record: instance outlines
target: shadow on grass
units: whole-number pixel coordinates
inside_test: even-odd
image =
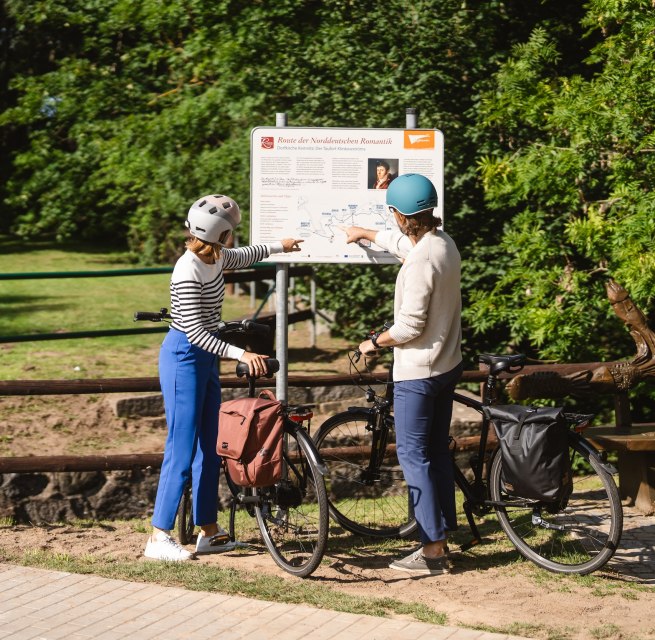
[[[350,582],[371,582],[382,579],[377,573],[371,574],[371,570],[375,571],[386,570],[393,560],[406,556],[421,546],[417,536],[404,539],[383,539],[367,538],[351,534],[334,525],[330,531],[329,543],[325,558],[333,569],[339,573],[339,577],[320,579],[339,583]],[[518,553],[493,521],[478,522],[483,542],[465,551],[460,551],[461,547],[470,542],[472,535],[467,526],[463,526],[449,538],[449,543],[453,565],[453,574],[471,570],[480,571],[507,566],[515,563],[520,558]]]
[[[27,251],[31,252],[59,251],[74,254],[116,254],[116,262],[125,263],[128,249],[124,244],[112,244],[105,241],[61,242],[57,242],[53,240],[29,240],[28,244],[26,240],[14,236],[0,235],[0,252],[6,255],[13,254],[23,254]],[[109,257],[109,261],[113,260]]]
[[[1,308],[2,310],[2,319],[0,322],[0,335],[8,336],[21,335],[25,333],[35,334],[53,331],[51,326],[39,327],[32,326],[27,330],[16,326],[14,321],[19,318],[23,317],[27,318],[37,312],[53,312],[66,310],[70,306],[64,301],[55,301],[62,299],[55,296],[49,296],[45,294],[37,296],[25,295],[13,295],[3,296]],[[48,302],[48,298],[52,298],[53,302]]]
[[[289,347],[289,351],[290,361],[301,362],[319,362],[323,363],[342,362],[348,363],[347,357],[348,348],[333,348],[325,349],[314,347]]]
[[[304,347],[289,347],[288,352],[288,359],[291,375],[302,373],[313,373],[317,375],[347,375],[349,372],[347,353],[349,349],[336,347],[332,348]]]

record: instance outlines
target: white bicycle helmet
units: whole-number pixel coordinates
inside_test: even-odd
[[[241,219],[239,206],[233,199],[224,195],[207,195],[195,201],[189,210],[185,225],[192,235],[208,243],[217,243],[222,234],[227,231],[233,231]]]

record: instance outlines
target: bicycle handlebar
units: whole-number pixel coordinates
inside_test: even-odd
[[[392,323],[387,321],[383,325],[381,329],[377,331],[372,330],[367,333],[365,339],[371,339],[373,336],[376,340],[380,335],[380,334],[389,329],[392,325]],[[359,348],[355,348],[353,351],[353,358],[356,364],[363,355]],[[391,347],[380,347],[375,351],[378,352],[382,351],[385,349],[391,349]]]
[[[247,319],[239,321],[220,322],[218,332],[245,332],[264,335],[269,335],[271,329],[270,325],[256,322],[252,320]]]
[[[279,361],[274,358],[266,358],[264,361],[266,365],[266,373],[262,376],[269,378],[273,377],[273,374],[279,371],[280,365]],[[249,372],[249,365],[244,362],[239,362],[236,367],[236,373],[238,377],[247,376]]]
[[[271,332],[271,328],[268,324],[258,323],[248,319],[223,322],[219,323],[218,334],[245,333],[267,335]],[[161,322],[165,320],[171,320],[172,317],[166,308],[161,308],[158,312],[138,311],[134,312],[134,321],[142,321]]]
[[[159,312],[136,311],[134,314],[134,321],[145,321],[160,322],[166,319],[170,319],[171,317],[166,308],[161,308]]]

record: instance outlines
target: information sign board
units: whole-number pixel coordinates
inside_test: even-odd
[[[251,134],[251,244],[275,241],[287,236],[304,239],[301,252],[273,255],[269,260],[274,262],[315,263],[383,263],[398,262],[392,255],[377,248],[345,243],[344,227],[356,225],[378,230],[396,228],[395,220],[385,205],[386,187],[399,174],[420,173],[430,178],[438,191],[438,206],[434,213],[443,219],[443,134],[435,129],[386,129],[270,127],[256,127]]]

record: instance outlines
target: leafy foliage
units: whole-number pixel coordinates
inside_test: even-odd
[[[249,197],[249,132],[255,126],[272,123],[274,112],[287,112],[290,124],[302,126],[399,127],[406,107],[419,108],[421,125],[442,129],[446,142],[446,226],[462,251],[467,355],[511,343],[543,357],[578,358],[624,351],[625,342],[603,296],[602,277],[611,273],[644,307],[653,301],[652,146],[652,12],[646,0],[594,0],[588,6],[550,1],[418,0],[414,1],[288,0],[243,3],[232,0],[102,0],[4,0],[0,5],[0,112],[1,228],[24,238],[86,239],[127,243],[138,262],[171,261],[180,249],[185,208],[201,193],[220,189],[246,205]],[[319,305],[336,313],[336,329],[354,340],[391,317],[394,267],[319,267]]]
[[[246,204],[249,196],[249,132],[252,127],[270,122],[275,111],[288,113],[290,124],[305,126],[404,126],[403,111],[408,106],[420,109],[421,125],[442,128],[447,139],[447,217],[454,236],[461,225],[472,241],[484,239],[485,227],[472,231],[465,217],[481,209],[481,194],[475,173],[476,144],[468,130],[479,89],[490,82],[490,71],[504,49],[504,34],[517,38],[545,15],[538,1],[527,20],[523,2],[472,2],[421,0],[413,3],[336,0],[281,0],[275,3],[192,0],[146,0],[142,2],[82,0],[4,0],[8,29],[3,32],[3,84],[8,90],[0,119],[8,159],[2,218],[8,229],[25,238],[45,236],[126,241],[140,262],[171,260],[180,249],[184,211],[198,194],[218,188]],[[390,317],[390,309],[374,305],[356,309],[352,302],[369,290],[377,299],[390,300],[393,280],[384,269],[321,267],[319,303],[339,311],[338,327],[371,327]],[[360,289],[330,288],[336,270],[347,283],[357,283]]]
[[[655,36],[655,17],[649,2],[634,0],[611,2],[592,0],[582,24],[591,30],[600,30],[601,37],[589,51],[587,75],[558,73],[558,50],[546,29],[535,29],[527,43],[515,46],[511,57],[496,74],[497,87],[483,98],[479,114],[481,126],[495,134],[495,149],[478,162],[490,209],[515,212],[505,227],[496,253],[505,260],[505,270],[497,275],[491,288],[474,292],[467,317],[470,324],[482,332],[500,326],[506,327],[515,345],[546,358],[583,361],[622,357],[630,353],[630,341],[608,305],[604,285],[608,276],[625,286],[640,309],[652,309],[655,293],[655,261],[652,250],[655,239],[653,184],[655,173],[654,134],[655,82],[652,52]]]

